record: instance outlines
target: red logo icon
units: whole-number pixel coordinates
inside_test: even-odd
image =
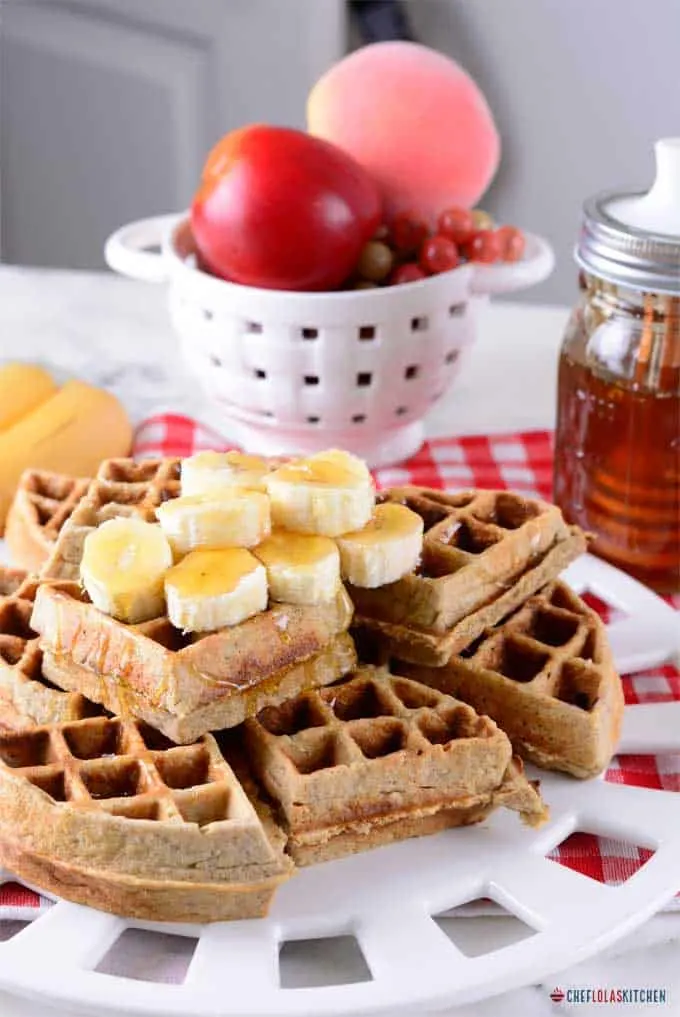
[[[555,1003],[560,1003],[564,1001],[565,997],[565,993],[559,988],[555,988],[550,995],[550,999]]]

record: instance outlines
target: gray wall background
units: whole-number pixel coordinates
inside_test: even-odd
[[[584,198],[598,191],[617,187],[644,189],[654,178],[653,142],[660,137],[680,135],[680,0],[413,0],[408,5],[413,25],[421,39],[459,60],[480,84],[492,107],[503,139],[502,165],[484,203],[500,219],[546,235],[554,245],[558,258],[555,274],[542,285],[519,295],[521,300],[572,303],[575,290],[575,269],[570,258]]]
[[[303,96],[320,71],[355,39],[346,31],[343,0],[76,0],[0,0],[0,218],[5,262],[100,268],[104,235],[123,221],[186,204],[191,194],[187,183],[214,137],[248,119],[301,124]],[[570,257],[584,197],[607,187],[644,187],[653,178],[653,141],[660,136],[680,134],[680,0],[410,0],[408,10],[419,39],[457,58],[479,82],[495,113],[504,146],[499,175],[483,203],[499,219],[545,234],[555,246],[559,262],[553,278],[518,298],[538,302],[571,303],[575,292],[575,271]],[[110,186],[91,190],[89,210],[83,213],[83,193],[99,172]],[[133,153],[118,141],[126,132],[136,141]]]

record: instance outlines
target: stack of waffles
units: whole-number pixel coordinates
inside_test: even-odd
[[[364,657],[386,661],[398,673],[460,698],[496,721],[511,740],[516,753],[539,766],[563,771],[582,778],[596,775],[608,764],[618,740],[623,714],[623,694],[601,619],[556,576],[587,547],[584,533],[566,525],[556,506],[508,492],[470,491],[451,494],[409,487],[390,489],[382,497],[408,506],[423,517],[425,531],[421,567],[392,585],[374,590],[350,589],[355,606],[355,629]]]
[[[600,771],[613,752],[622,713],[621,689],[600,620],[556,577],[586,547],[583,533],[567,526],[553,505],[507,493],[479,492],[451,495],[409,487],[368,496],[366,474],[330,453],[330,460],[283,465],[230,454],[197,464],[193,460],[107,461],[80,497],[50,516],[26,512],[26,483],[14,507],[15,531],[52,519],[39,578],[8,569],[0,577],[0,860],[19,876],[65,898],[126,915],[165,921],[209,921],[265,915],[277,885],[300,867],[404,839],[481,821],[502,805],[534,826],[548,815],[536,785],[524,776],[522,758],[583,777]],[[93,548],[118,548],[110,527],[123,521],[154,530],[154,540],[171,537],[164,600],[148,574],[143,602],[112,584],[103,593]],[[216,602],[187,612],[187,591],[196,589],[195,569],[178,602],[169,596],[175,571],[222,561],[229,571],[234,554],[251,556],[268,593],[254,606],[214,626]],[[215,559],[215,521],[224,523],[225,477],[237,499],[250,489],[270,498],[274,530],[252,534],[258,501],[245,505],[250,543]],[[206,466],[216,470],[206,492],[186,494]],[[183,511],[197,504],[202,515],[185,526]]]

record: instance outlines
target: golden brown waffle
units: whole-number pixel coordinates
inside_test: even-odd
[[[533,825],[548,815],[537,791],[522,775],[521,764],[513,762],[510,742],[494,722],[454,699],[408,680],[392,676],[386,670],[364,667],[343,684],[304,694],[278,707],[268,707],[244,725],[245,742],[252,771],[276,804],[289,836],[288,851],[299,865],[309,864],[381,845],[395,840],[479,821],[500,803],[517,810]]]
[[[138,516],[150,522],[156,522],[155,510],[163,502],[180,495],[180,458],[165,458],[136,462],[131,459],[111,459],[103,462],[95,478],[63,528],[52,552],[41,573],[43,578],[79,581],[80,565],[85,537],[102,522],[120,516]]]
[[[55,543],[63,527],[87,489],[90,481],[42,470],[27,470],[22,475],[7,517],[5,535],[13,560],[21,567],[36,573],[41,569],[53,551]]]
[[[79,692],[66,692],[54,686],[44,674],[42,653],[39,648],[37,635],[29,625],[38,583],[17,570],[0,569],[0,590],[4,591],[0,599],[0,729],[22,730],[38,725],[78,720],[103,713],[102,707],[86,700]]]
[[[444,664],[452,654],[460,651],[490,626],[502,619],[558,574],[587,548],[584,533],[576,527],[567,526],[557,506],[510,492],[476,490],[450,494],[422,488],[406,487],[383,491],[380,499],[404,504],[423,517],[425,528],[422,562],[417,572],[378,589],[349,588],[356,610],[354,625],[360,636],[374,637],[387,652],[404,660],[435,666]]]
[[[97,717],[72,724],[41,727],[28,732],[0,735],[0,861],[17,876],[67,899],[126,916],[159,921],[211,921],[250,918],[264,915],[277,885],[290,874],[291,866],[283,854],[283,837],[271,822],[264,826],[212,735],[189,747],[174,747],[151,728],[129,721]]]
[[[446,667],[432,668],[395,663],[396,670],[441,691],[460,698],[494,719],[509,737],[517,753],[540,766],[565,771],[577,777],[590,777],[601,771],[611,759],[619,736],[624,703],[621,681],[616,673],[603,622],[563,583],[558,580],[530,598],[514,615],[487,633],[460,655],[452,657]]]
[[[276,605],[235,627],[199,637],[181,634],[165,617],[134,626],[122,623],[98,611],[75,583],[43,583],[37,592],[31,624],[40,635],[45,675],[60,687],[77,691],[115,713],[145,719],[175,741],[189,743],[206,732],[234,726],[269,703],[280,702],[308,688],[331,683],[350,671],[356,662],[354,643],[346,631],[352,616],[351,601],[341,586],[332,602],[312,606]]]

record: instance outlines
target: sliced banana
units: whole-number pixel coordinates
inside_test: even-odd
[[[237,625],[246,619],[266,609],[268,601],[266,569],[248,550],[236,548],[194,550],[167,572],[165,579],[165,593],[169,619],[175,627],[187,632],[204,632]]]
[[[233,488],[204,495],[184,496],[164,502],[156,511],[159,522],[177,557],[201,547],[251,547],[259,543],[268,536],[271,530],[270,505],[267,495],[261,492]]]
[[[272,464],[262,458],[234,451],[224,452],[204,451],[184,460],[181,467],[181,487],[183,495],[200,495],[235,487],[261,491],[265,491],[264,478],[273,468]]]
[[[287,531],[274,531],[269,538],[253,550],[253,554],[266,566],[269,591],[273,600],[291,604],[310,605],[322,603],[334,599],[340,582],[340,559],[337,545],[328,537],[292,533]]]
[[[165,611],[163,580],[166,572],[173,564],[172,548],[160,527],[137,518],[115,518],[104,522],[85,539],[80,569],[82,583],[94,605],[99,609],[123,622],[138,623],[163,615]]]
[[[376,506],[373,517],[364,528],[341,536],[337,540],[340,555],[342,577],[354,586],[366,588],[375,588],[395,581],[413,570],[418,563],[422,550],[424,525],[421,517],[403,505],[387,503]]]
[[[272,522],[275,526],[292,531],[333,537],[365,526],[371,517],[374,505],[374,487],[369,471],[363,462],[349,453],[338,450],[329,450],[285,465],[267,476],[265,481],[271,501]]]

